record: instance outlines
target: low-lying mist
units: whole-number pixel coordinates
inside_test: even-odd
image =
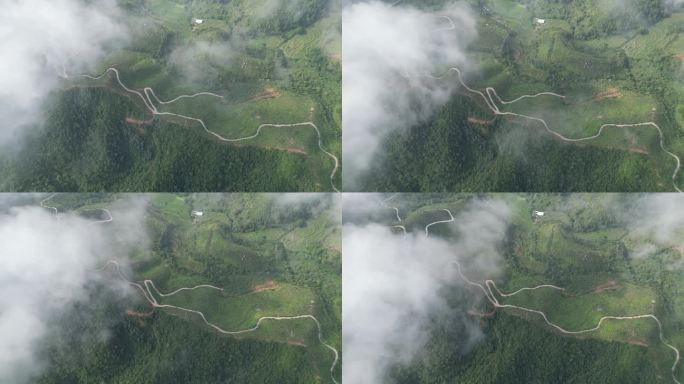
[[[130,288],[120,280],[97,271],[110,259],[117,259],[125,269],[128,254],[133,250],[146,247],[147,243],[142,219],[146,202],[142,199],[127,199],[113,205],[110,210],[114,221],[107,223],[99,223],[76,214],[60,212],[57,216],[53,210],[36,206],[18,205],[0,214],[0,241],[3,245],[0,255],[0,290],[4,293],[0,297],[0,362],[0,383],[32,383],[47,367],[44,351],[45,341],[54,333],[60,331],[60,320],[76,305],[86,310],[100,299],[101,295],[92,292],[89,288],[96,285],[105,287],[108,294],[120,297],[131,294]]]
[[[415,124],[426,119],[440,106],[446,102],[456,84],[454,80],[436,81],[430,77],[450,66],[457,66],[466,70],[470,63],[465,54],[466,46],[476,38],[475,18],[466,3],[454,2],[437,11],[426,11],[400,4],[394,5],[377,1],[347,3],[343,11],[343,140],[344,164],[343,177],[346,189],[358,189],[359,179],[375,159],[377,149],[388,133],[402,131]]]
[[[50,93],[58,88],[63,77],[92,71],[97,61],[105,54],[107,47],[124,43],[128,37],[127,29],[121,19],[122,15],[114,0],[32,0],[28,1],[0,0],[3,18],[0,28],[0,52],[3,58],[0,62],[0,117],[3,122],[0,132],[0,145],[11,143],[21,139],[27,129],[41,121],[43,104]]]
[[[466,350],[482,336],[477,321],[466,314],[467,308],[459,308],[448,304],[447,296],[450,291],[467,289],[463,280],[459,277],[456,261],[463,266],[463,271],[473,279],[496,277],[500,271],[501,256],[500,249],[506,237],[510,211],[504,203],[474,199],[464,211],[455,214],[455,222],[437,225],[449,226],[453,234],[449,239],[426,235],[421,230],[404,234],[394,232],[387,226],[371,222],[361,224],[347,223],[343,225],[343,307],[344,379],[352,382],[381,383],[388,381],[389,370],[396,365],[405,366],[419,357],[430,334],[433,317],[446,313],[457,322],[461,322],[463,332],[458,340],[453,340],[454,347]],[[369,208],[379,200],[372,195],[350,195],[344,197],[344,206]],[[473,294],[474,304],[483,299],[480,295]],[[378,205],[376,209],[384,211],[388,209]]]

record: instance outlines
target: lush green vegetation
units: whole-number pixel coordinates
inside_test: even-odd
[[[478,196],[470,195],[400,194],[390,203],[402,211],[402,224],[411,232],[422,233],[426,224],[446,218],[441,209],[448,208],[457,216],[474,199],[503,199],[511,209],[510,224],[506,240],[499,251],[502,256],[495,276],[469,276],[475,280],[494,278],[503,292],[511,292],[540,284],[556,284],[566,290],[540,289],[498,299],[503,303],[544,311],[550,321],[570,331],[593,328],[602,316],[627,316],[654,314],[661,320],[665,339],[681,351],[684,347],[684,312],[681,306],[684,289],[683,256],[679,247],[653,239],[655,234],[639,229],[639,214],[632,210],[643,196],[626,194],[512,195]],[[432,314],[431,337],[419,359],[408,366],[397,366],[391,372],[393,379],[402,383],[482,383],[542,383],[555,382],[660,383],[671,382],[670,371],[675,355],[659,341],[657,324],[652,320],[605,321],[599,331],[575,336],[562,334],[549,326],[537,315],[514,309],[498,309],[490,316],[477,316],[473,314],[491,312],[492,308],[478,289],[457,288],[445,293],[451,308]],[[429,227],[431,236],[457,239],[459,234],[446,224]],[[681,244],[682,231],[673,229],[670,242]],[[649,255],[643,256],[640,251],[645,244],[655,244]],[[392,210],[387,209],[386,224],[395,224]],[[544,211],[544,218],[536,220],[531,216],[534,210]],[[680,382],[684,377],[684,371],[680,365],[676,373]],[[473,328],[479,328],[482,337],[473,339]]]
[[[667,382],[666,376],[659,380],[657,367],[651,361],[652,356],[647,349],[636,346],[593,340],[581,340],[560,336],[524,320],[505,315],[497,315],[488,326],[487,331],[497,337],[488,337],[467,354],[463,354],[454,347],[454,337],[459,334],[445,321],[437,326],[429,342],[429,352],[426,358],[414,366],[393,373],[399,383],[443,383],[447,382],[470,383],[540,383],[559,382],[594,383],[650,383]]]
[[[341,274],[339,214],[335,214],[332,195],[324,195],[297,203],[285,204],[282,195],[249,194],[207,195],[163,195],[152,195],[145,214],[149,246],[128,257],[134,281],[152,280],[161,292],[167,293],[182,287],[209,284],[222,287],[223,291],[209,290],[184,291],[169,297],[156,297],[160,303],[202,311],[209,322],[229,331],[252,328],[260,317],[313,315],[320,321],[323,340],[341,351]],[[126,295],[109,291],[103,299],[76,306],[59,321],[58,331],[45,342],[45,354],[50,364],[40,383],[130,382],[143,383],[216,383],[222,382],[305,383],[329,383],[333,353],[319,342],[316,324],[309,319],[264,322],[256,331],[233,336],[223,335],[205,325],[199,316],[168,308],[152,310],[137,289]],[[126,202],[126,196],[94,195],[57,195],[48,203],[62,211],[74,211],[83,216],[97,216],[98,209]],[[104,283],[120,280],[114,269],[100,271]],[[203,216],[192,219],[191,210],[202,210]],[[338,363],[333,374],[339,379],[342,370]],[[98,286],[92,286],[92,297],[97,297]]]
[[[551,91],[566,95],[565,99],[550,97],[523,100],[512,105],[500,106],[502,110],[543,118],[552,129],[570,138],[593,136],[606,123],[630,124],[653,121],[662,128],[665,147],[681,158],[684,154],[682,135],[683,73],[682,69],[684,12],[661,0],[595,1],[514,0],[481,0],[470,2],[477,19],[478,38],[470,45],[467,54],[478,70],[466,75],[466,81],[475,88],[494,87],[504,100],[512,100],[524,94]],[[383,154],[364,180],[361,189],[385,191],[671,191],[675,160],[660,149],[658,132],[652,128],[609,128],[598,139],[576,143],[563,142],[550,135],[540,123],[512,117],[495,119],[481,99],[457,90],[450,102],[443,106],[427,121],[404,132],[395,133],[384,143]],[[404,1],[425,8],[440,7],[444,2],[436,1],[428,3]],[[683,187],[682,176],[678,175],[677,186]],[[537,24],[534,18],[544,18],[544,24]]]
[[[102,73],[109,67],[118,68],[124,85],[137,91],[150,86],[162,101],[209,91],[224,97],[201,96],[195,99],[182,99],[170,104],[154,103],[159,111],[179,114],[203,120],[208,129],[228,139],[253,136],[261,124],[290,124],[313,122],[319,129],[323,147],[340,158],[341,117],[340,14],[339,4],[326,0],[303,0],[288,2],[238,0],[230,1],[194,0],[120,0],[126,22],[130,28],[130,44],[110,52],[96,70]],[[129,191],[328,191],[332,189],[330,179],[334,160],[319,149],[317,133],[311,126],[264,128],[257,138],[231,143],[220,141],[204,131],[198,122],[169,115],[151,116],[140,98],[124,90],[110,74],[99,80],[82,79],[74,74],[50,100],[44,123],[16,148],[3,148],[0,157],[1,190]],[[333,182],[339,186],[340,178],[338,171]]]
[[[328,180],[330,169],[322,167],[320,178],[311,178],[311,167],[320,165],[321,156],[306,157],[281,151],[243,147],[233,147],[218,143],[205,136],[198,137],[201,132],[169,122],[162,122],[149,126],[130,126],[125,123],[123,116],[137,116],[144,120],[143,112],[125,98],[102,89],[73,89],[62,94],[50,113],[50,120],[58,129],[49,128],[27,138],[16,154],[5,154],[2,168],[4,177],[0,183],[2,190],[58,191],[276,191],[325,189],[330,184]]]

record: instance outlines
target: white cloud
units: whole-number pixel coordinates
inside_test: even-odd
[[[297,212],[307,212],[312,216],[317,216],[327,211],[333,223],[339,223],[341,212],[342,199],[339,194],[329,193],[281,193],[277,194],[272,194],[276,209],[273,210],[273,214],[280,218],[284,218]]]
[[[209,84],[215,86],[222,69],[230,66],[233,61],[236,54],[232,43],[226,41],[222,42],[197,41],[182,45],[173,50],[169,57],[170,64],[183,76],[185,80],[191,83],[196,83]]]
[[[125,27],[115,19],[120,15],[113,0],[99,0],[86,3],[79,0],[0,0],[2,19],[0,26],[0,113],[4,124],[0,129],[0,144],[19,136],[27,124],[35,123],[40,117],[40,108],[49,93],[57,88],[64,73],[75,74],[92,70],[94,65],[104,54],[106,45],[124,39],[126,35]]]
[[[76,303],[85,303],[93,299],[86,286],[107,276],[93,270],[102,266],[105,260],[116,257],[125,265],[127,253],[135,246],[144,245],[146,237],[141,229],[142,213],[127,206],[120,206],[112,210],[115,223],[93,225],[92,221],[73,214],[61,213],[57,218],[51,210],[35,207],[17,207],[0,216],[0,241],[3,245],[0,257],[0,338],[0,382],[21,384],[31,382],[46,368],[41,356],[42,341],[58,327],[57,320]],[[128,286],[117,280],[109,281],[107,285],[123,295],[129,292]],[[130,203],[137,208],[141,207],[140,203]]]
[[[373,161],[380,143],[389,132],[405,129],[428,117],[435,109],[447,101],[455,82],[447,80],[439,82],[427,77],[450,66],[467,67],[465,48],[476,37],[475,20],[467,6],[462,3],[455,3],[435,12],[428,12],[407,6],[394,6],[377,1],[348,4],[343,11],[343,122],[344,178],[345,188],[357,188],[358,179]],[[453,20],[453,24],[442,16],[448,16]]]
[[[444,240],[437,237],[426,237],[421,230],[407,235],[393,234],[388,227],[374,223],[361,225],[347,224],[343,226],[343,352],[344,358],[343,373],[345,381],[376,384],[386,382],[388,369],[397,364],[406,365],[420,354],[430,334],[430,317],[447,309],[450,316],[463,318],[465,334],[463,340],[454,340],[454,345],[466,346],[482,336],[474,320],[464,315],[466,308],[453,308],[448,305],[441,291],[447,288],[463,287],[464,283],[459,276],[454,262],[459,260],[467,274],[474,274],[473,279],[484,276],[495,277],[499,271],[500,256],[497,251],[505,237],[508,220],[508,208],[502,203],[484,203],[477,201],[464,212],[457,215],[455,223],[448,224],[457,232],[458,240]],[[364,197],[357,195],[353,199],[358,203]],[[483,298],[473,295],[475,301]],[[368,199],[377,201],[371,194]]]
[[[664,247],[677,247],[684,250],[684,195],[678,194],[646,194],[631,201],[625,206],[616,206],[618,216],[630,231],[631,241],[637,243],[631,251],[630,255],[635,258],[642,258],[654,255],[658,250]]]

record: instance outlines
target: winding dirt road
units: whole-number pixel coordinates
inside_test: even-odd
[[[447,223],[455,221],[455,219],[450,210],[446,209],[441,209],[444,211],[448,213],[450,217],[450,219],[433,222],[425,226],[425,237],[428,237],[429,233],[429,227],[430,227],[437,224],[443,223]]]
[[[58,210],[57,208],[53,206],[49,206],[45,204],[46,202],[50,200],[56,196],[56,193],[53,193],[46,198],[41,201],[40,202],[40,206],[43,208],[53,210],[55,216],[58,216]]]
[[[382,200],[380,204],[384,207],[389,209],[393,209],[395,212],[398,222],[401,222],[402,220],[400,216],[399,209],[396,207],[387,205],[387,201],[388,202],[398,195],[398,193],[395,193],[395,194],[386,199]]]
[[[608,320],[618,320],[616,321],[628,320],[651,319],[657,323],[659,330],[659,338],[662,344],[666,346],[673,351],[675,355],[675,359],[671,369],[672,380],[677,384],[682,384],[676,377],[676,373],[677,367],[681,358],[680,351],[665,340],[662,322],[653,314],[646,314],[630,316],[604,316],[600,318],[596,326],[591,328],[579,330],[568,330],[550,321],[544,312],[529,308],[513,305],[501,303],[496,294],[502,297],[510,297],[518,294],[522,292],[540,289],[553,289],[563,291],[566,289],[554,285],[544,284],[533,287],[522,288],[510,293],[503,292],[498,288],[493,280],[488,279],[484,281],[484,285],[470,280],[462,271],[462,265],[457,261],[453,262],[461,279],[470,285],[481,290],[491,305],[495,308],[510,309],[514,309],[539,315],[547,324],[563,334],[575,335],[593,332],[599,330],[604,322]],[[436,224],[454,222],[454,215],[447,209],[443,209],[449,213],[450,219],[438,221],[426,225],[425,230],[428,237],[428,227]]]
[[[45,203],[55,197],[58,193],[54,193],[49,196],[41,201],[40,202],[40,207],[47,209],[54,211],[55,217],[58,217],[58,209],[55,207],[46,205]],[[91,225],[113,222],[113,218],[110,211],[108,209],[100,208],[95,209],[105,212],[107,214],[107,218],[103,219],[104,220],[92,221],[88,224]]]
[[[102,208],[98,208],[98,210],[100,210],[106,213],[107,214],[107,218],[103,220],[93,221],[89,224],[92,225],[106,223],[114,221],[110,211],[107,209]]]
[[[182,95],[168,101],[163,101],[159,99],[152,88],[148,87],[143,88],[143,93],[127,87],[121,79],[119,71],[116,68],[112,67],[106,70],[100,76],[81,75],[82,77],[93,80],[100,80],[109,73],[113,73],[119,85],[127,92],[140,98],[150,113],[155,116],[171,116],[194,122],[199,123],[206,132],[222,142],[232,143],[244,141],[256,138],[259,136],[264,128],[288,128],[309,127],[314,129],[317,135],[319,149],[334,161],[334,166],[330,176],[330,182],[332,189],[336,192],[340,192],[334,184],[334,179],[339,167],[339,160],[336,156],[325,149],[322,143],[322,137],[319,129],[312,121],[290,124],[261,124],[253,135],[239,138],[227,138],[209,129],[202,119],[174,113],[159,111],[156,104],[163,105],[171,104],[181,99],[194,98],[204,96],[224,99],[224,96],[209,92],[202,92],[190,95]]]

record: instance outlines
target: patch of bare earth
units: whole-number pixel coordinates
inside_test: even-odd
[[[266,282],[265,283],[254,286],[250,291],[250,293],[255,293],[270,290],[274,290],[278,288],[278,284],[273,280],[270,280]]]
[[[607,290],[613,290],[617,289],[621,287],[621,285],[617,283],[618,282],[614,280],[610,280],[593,288],[592,292],[595,293],[599,293],[603,292]]]
[[[592,98],[596,101],[600,101],[611,98],[618,98],[622,96],[621,92],[616,88],[615,87],[611,87],[605,91],[597,94]]]
[[[307,345],[304,339],[301,339],[291,338],[287,340],[287,344],[292,345],[306,347]]]
[[[473,117],[468,117],[467,120],[470,123],[484,125],[490,125],[492,124],[494,120],[484,120]]]
[[[642,154],[649,154],[649,152],[645,149],[641,147],[629,147],[628,150],[630,152]]]
[[[300,148],[297,148],[289,147],[284,150],[290,153],[294,153],[306,155],[308,154],[306,151]]]
[[[514,244],[513,247],[513,251],[516,256],[522,256],[523,254],[522,249],[518,244]]]
[[[308,154],[304,148],[296,146],[294,139],[290,138],[288,141],[288,146],[282,149],[290,153],[294,153],[306,155]]]
[[[272,87],[267,87],[260,93],[256,95],[252,98],[252,101],[256,101],[268,99],[273,99],[278,97],[282,95],[274,88]]]
[[[684,246],[673,246],[671,249],[677,252],[682,256],[684,256]]]
[[[136,125],[146,126],[151,125],[153,121],[152,119],[148,120],[141,120],[130,117],[126,117],[125,120],[125,121],[127,124]]]
[[[648,347],[649,345],[646,341],[638,339],[630,339],[627,341],[629,345],[630,344],[639,346]]]
[[[129,310],[125,311],[128,316],[142,318],[148,318],[152,316],[153,314],[153,310],[152,310],[148,312],[141,312],[129,309]]]
[[[491,311],[487,313],[482,312],[474,308],[467,309],[467,313],[472,316],[484,318],[490,318],[494,316],[496,309],[494,309]]]

